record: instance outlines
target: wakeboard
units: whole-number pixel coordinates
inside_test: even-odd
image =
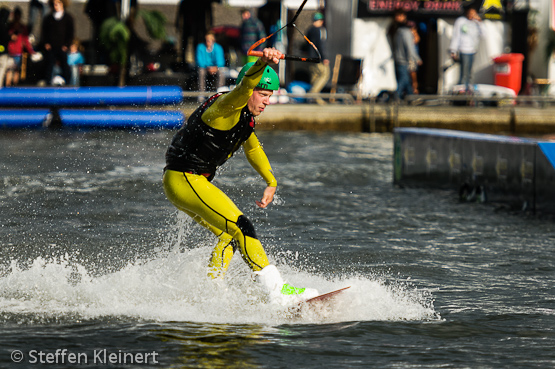
[[[349,286],[343,288],[326,293],[322,294],[304,301],[299,302],[298,304],[289,309],[291,313],[299,314],[303,310],[308,309],[312,309],[323,306],[330,302],[340,294],[351,287]]]

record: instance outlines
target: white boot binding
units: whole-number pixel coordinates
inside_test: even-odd
[[[255,273],[257,281],[262,284],[262,285],[268,294],[272,302],[284,305],[289,305],[309,299],[318,295],[318,291],[310,288],[297,288],[285,283],[275,265],[270,265]]]

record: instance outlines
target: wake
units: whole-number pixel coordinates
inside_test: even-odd
[[[326,311],[292,318],[285,308],[268,302],[262,288],[253,281],[251,272],[236,253],[224,280],[213,280],[207,276],[207,262],[213,245],[201,244],[194,248],[176,247],[186,238],[190,238],[191,227],[178,224],[179,232],[169,232],[169,238],[161,242],[167,246],[159,248],[150,259],[131,262],[117,271],[100,274],[85,262],[68,255],[61,257],[37,257],[29,266],[22,268],[16,259],[12,261],[8,270],[0,276],[0,321],[37,322],[88,320],[99,319],[129,319],[145,321],[175,321],[274,325],[296,323],[321,323],[386,320],[423,321],[440,319],[433,307],[433,298],[430,292],[418,289],[406,283],[377,276],[353,275],[340,277],[322,275],[295,269],[284,253],[283,260],[273,260],[287,282],[295,286],[316,288],[321,294],[351,285]]]
[[[213,280],[207,277],[206,256],[212,249],[207,247],[200,248],[166,255],[149,261],[130,264],[118,271],[100,276],[91,276],[85,265],[70,262],[68,258],[47,260],[42,258],[36,258],[30,267],[23,270],[13,261],[8,274],[0,279],[0,313],[9,314],[62,318],[78,316],[82,319],[97,319],[105,317],[126,317],[140,320],[227,323],[251,323],[273,325],[291,322],[283,307],[271,304],[267,301],[261,288],[251,279],[250,272],[241,260],[236,255],[224,280]],[[278,265],[285,279],[293,285],[315,287],[322,293],[347,286],[351,286],[325,315],[318,314],[295,318],[299,323],[384,320],[435,320],[437,317],[429,294],[401,285],[394,286],[362,276],[336,279],[294,270],[287,265]]]

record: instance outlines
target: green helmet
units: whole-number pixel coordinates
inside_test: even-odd
[[[270,66],[266,66],[260,81],[256,87],[264,89],[273,90],[278,90],[280,86],[279,77],[275,71]],[[237,78],[236,85],[240,83],[246,73],[255,62],[250,62],[245,65],[241,70]]]

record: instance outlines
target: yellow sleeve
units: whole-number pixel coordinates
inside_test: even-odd
[[[258,139],[253,132],[250,137],[244,142],[243,147],[247,158],[252,167],[257,171],[266,182],[268,186],[277,187],[277,181],[274,176],[273,172],[268,159]]]
[[[232,91],[221,96],[203,113],[202,120],[211,127],[220,130],[229,130],[235,126],[239,120],[241,111],[245,107],[255,88],[261,80],[264,70],[267,64],[263,62],[259,59],[247,72],[242,80]]]

